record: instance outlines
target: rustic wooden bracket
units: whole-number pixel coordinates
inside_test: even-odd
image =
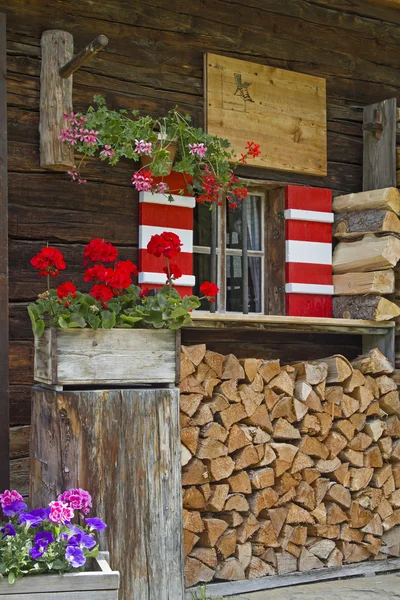
[[[381,109],[375,108],[373,111],[373,118],[372,122],[366,123],[362,126],[364,131],[370,131],[374,132],[375,138],[380,139],[381,132],[382,132],[385,126],[383,113]]]
[[[397,104],[396,98],[393,98],[364,107],[363,122],[363,139],[364,143],[363,156],[363,190],[382,189],[388,187],[396,187],[396,138]]]
[[[107,45],[108,41],[106,36],[100,35],[81,51],[77,56],[73,58],[73,35],[67,32],[58,30],[49,30],[42,33],[41,44],[41,50],[42,60],[40,78],[40,122],[39,126],[40,138],[40,166],[47,169],[58,170],[66,170],[72,167],[74,163],[74,152],[72,147],[60,141],[59,136],[61,132],[66,126],[65,114],[69,114],[73,110],[72,95],[72,79],[71,75]]]

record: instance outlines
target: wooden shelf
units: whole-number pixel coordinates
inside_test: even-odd
[[[212,313],[200,311],[194,311],[192,314],[193,326],[197,328],[255,328],[268,330],[285,331],[294,331],[314,333],[327,333],[371,335],[385,335],[395,328],[395,321],[387,321],[381,322],[362,320],[309,317],[300,317],[269,315],[258,315],[252,314],[246,315],[231,313]]]

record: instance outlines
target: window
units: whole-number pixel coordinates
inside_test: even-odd
[[[264,229],[265,192],[252,193],[236,210],[219,207],[216,212],[218,239],[217,244],[218,284],[221,289],[216,307],[218,311],[260,313],[264,313],[265,308],[264,304],[265,240]],[[200,294],[198,289],[201,282],[212,279],[210,268],[211,248],[212,212],[205,205],[197,204],[195,211],[194,240],[194,273],[196,277],[196,284],[195,293]],[[204,302],[200,309],[209,310],[209,302]],[[242,252],[247,245],[247,253]],[[244,218],[247,226],[243,223]]]

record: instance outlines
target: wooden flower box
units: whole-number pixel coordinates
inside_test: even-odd
[[[9,584],[7,578],[0,579],[0,600],[118,600],[119,580],[119,571],[112,571],[104,555],[109,553],[99,553],[96,563],[98,570],[84,572],[70,573],[62,575],[45,575],[29,576],[16,581],[14,585]]]
[[[178,371],[180,342],[180,332],[164,329],[69,329],[47,328],[41,337],[35,337],[34,379],[38,382],[53,386],[76,385],[118,385],[160,383],[176,383],[179,379]]]

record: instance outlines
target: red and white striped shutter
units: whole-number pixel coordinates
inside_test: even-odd
[[[332,190],[289,185],[286,189],[286,208],[285,212],[286,226],[286,314],[292,316],[298,316],[331,317],[333,288],[332,281],[332,225],[334,217],[332,211]]]
[[[195,281],[193,274],[193,210],[195,206],[195,198],[190,196],[173,195],[174,202],[170,202],[167,197],[162,194],[152,194],[148,192],[140,192],[139,200],[139,286],[151,289],[156,289],[164,286],[166,282],[166,275],[163,271],[165,264],[165,258],[152,256],[147,251],[147,245],[154,234],[160,234],[165,231],[172,232],[178,235],[182,242],[181,253],[170,262],[178,265],[183,274],[177,281],[176,289],[182,296],[191,294]]]

